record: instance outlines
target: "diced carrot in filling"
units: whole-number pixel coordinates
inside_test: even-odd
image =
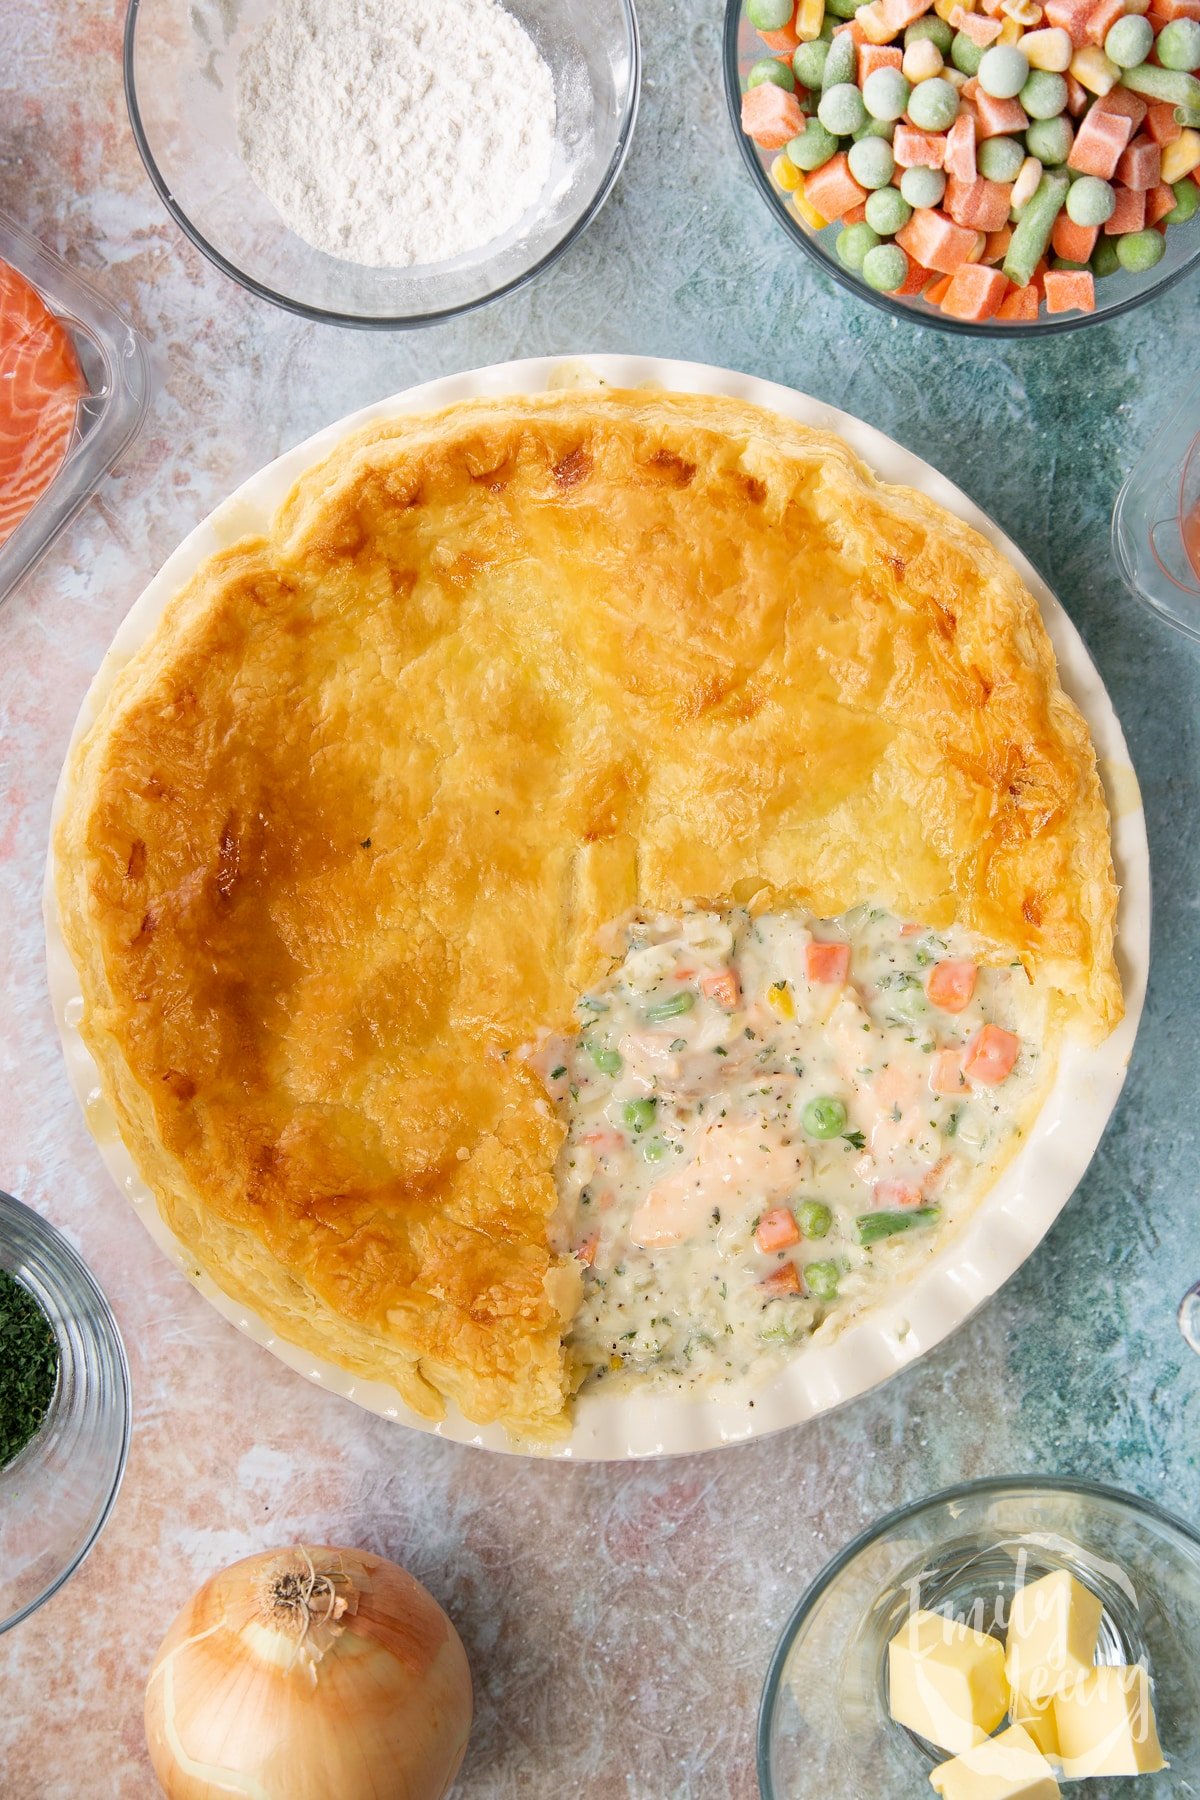
[[[988,1086],[998,1085],[1006,1079],[1015,1065],[1021,1041],[1012,1033],[991,1023],[984,1026],[968,1046],[963,1066],[965,1075],[973,1083]]]
[[[961,1094],[965,1089],[966,1085],[962,1070],[961,1052],[951,1050],[940,1050],[934,1057],[930,1068],[929,1085],[932,1092],[941,1095]],[[1031,316],[1037,317],[1035,309]]]
[[[977,976],[976,963],[965,959],[946,959],[934,965],[926,979],[926,994],[931,1003],[943,1011],[958,1013],[965,1009],[974,994]]]
[[[921,1188],[914,1183],[901,1180],[881,1180],[873,1184],[873,1198],[875,1206],[880,1210],[890,1210],[914,1207],[920,1204],[922,1197]]]
[[[803,1290],[799,1274],[794,1264],[786,1263],[756,1284],[761,1292],[770,1299],[802,1294]]]
[[[849,944],[814,940],[805,947],[806,973],[809,981],[816,983],[843,983],[848,979],[851,953]]]
[[[593,1232],[580,1244],[575,1253],[577,1258],[583,1265],[590,1267],[594,1264],[599,1244],[599,1232]]]
[[[787,1248],[799,1241],[801,1235],[795,1217],[789,1208],[777,1207],[769,1210],[762,1215],[755,1230],[754,1237],[757,1248],[764,1253],[769,1253]]]
[[[740,985],[736,971],[730,968],[724,970],[711,972],[703,976],[700,983],[701,990],[704,995],[729,1011],[737,1009],[741,996]]]

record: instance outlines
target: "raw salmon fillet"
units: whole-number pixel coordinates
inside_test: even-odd
[[[14,269],[0,261],[0,546],[12,534],[56,476],[69,448],[79,398],[86,389],[72,341],[64,326],[48,309],[36,290]]]

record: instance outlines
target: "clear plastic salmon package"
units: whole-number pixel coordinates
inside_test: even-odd
[[[120,458],[141,429],[151,397],[150,364],[143,339],[91,283],[0,211],[0,603],[10,594]]]

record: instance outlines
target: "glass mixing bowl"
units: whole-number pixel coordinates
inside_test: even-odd
[[[1159,1735],[1170,1770],[1149,1778],[1073,1782],[1069,1791],[1084,1800],[1194,1795],[1200,1788],[1200,1533],[1140,1497],[1080,1481],[1028,1477],[985,1480],[954,1488],[888,1515],[834,1558],[804,1596],[784,1631],[768,1672],[758,1723],[758,1773],[763,1800],[811,1800],[819,1794],[850,1800],[914,1800],[930,1794],[928,1771],[948,1755],[891,1721],[887,1693],[887,1644],[912,1610],[922,1607],[966,1618],[985,1631],[1005,1617],[1015,1588],[1057,1568],[1068,1568],[1104,1601],[1097,1661],[1131,1665],[1144,1656],[1151,1675]]]
[[[362,267],[317,250],[290,230],[246,171],[238,152],[235,109],[237,67],[242,48],[271,10],[273,0],[130,0],[125,26],[124,65],[126,96],[134,135],[152,182],[178,225],[211,261],[250,291],[303,316],[349,326],[399,328],[431,324],[509,293],[549,266],[592,221],[617,179],[631,141],[640,85],[640,48],[633,0],[507,0],[508,8],[530,34],[553,75],[558,113],[554,164],[539,203],[508,232],[474,252],[443,263],[396,269]]]
[[[1114,509],[1112,539],[1115,557],[1130,590],[1162,619],[1200,643],[1200,386],[1197,382],[1156,435],[1125,481]]]
[[[54,1227],[8,1194],[0,1193],[0,1265],[34,1294],[54,1329],[59,1351],[59,1377],[47,1413],[35,1435],[0,1473],[0,1633],[19,1623],[54,1593],[78,1568],[94,1544],[111,1511],[125,1467],[131,1420],[128,1370],[118,1328],[102,1292],[78,1255]]]
[[[841,263],[834,248],[840,227],[834,223],[817,232],[806,223],[772,180],[769,167],[777,152],[763,150],[741,131],[740,114],[743,81],[753,63],[769,53],[746,15],[745,0],[727,0],[724,41],[724,66],[726,93],[735,136],[753,180],[778,222],[827,275],[860,298],[899,318],[966,335],[994,335],[1005,333],[1033,336],[1073,330],[1094,322],[1115,317],[1148,300],[1191,273],[1200,272],[1200,215],[1188,224],[1167,230],[1165,255],[1149,277],[1120,271],[1097,282],[1095,312],[1066,314],[1026,321],[992,319],[979,323],[953,319],[919,296],[903,298],[877,292]]]

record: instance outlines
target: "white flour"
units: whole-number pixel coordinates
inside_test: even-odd
[[[245,48],[239,66],[238,144],[249,172],[292,230],[315,247],[359,264],[396,267],[440,261],[480,247],[508,230],[537,199],[549,174],[557,118],[552,76],[527,32],[496,0],[281,0]]]

